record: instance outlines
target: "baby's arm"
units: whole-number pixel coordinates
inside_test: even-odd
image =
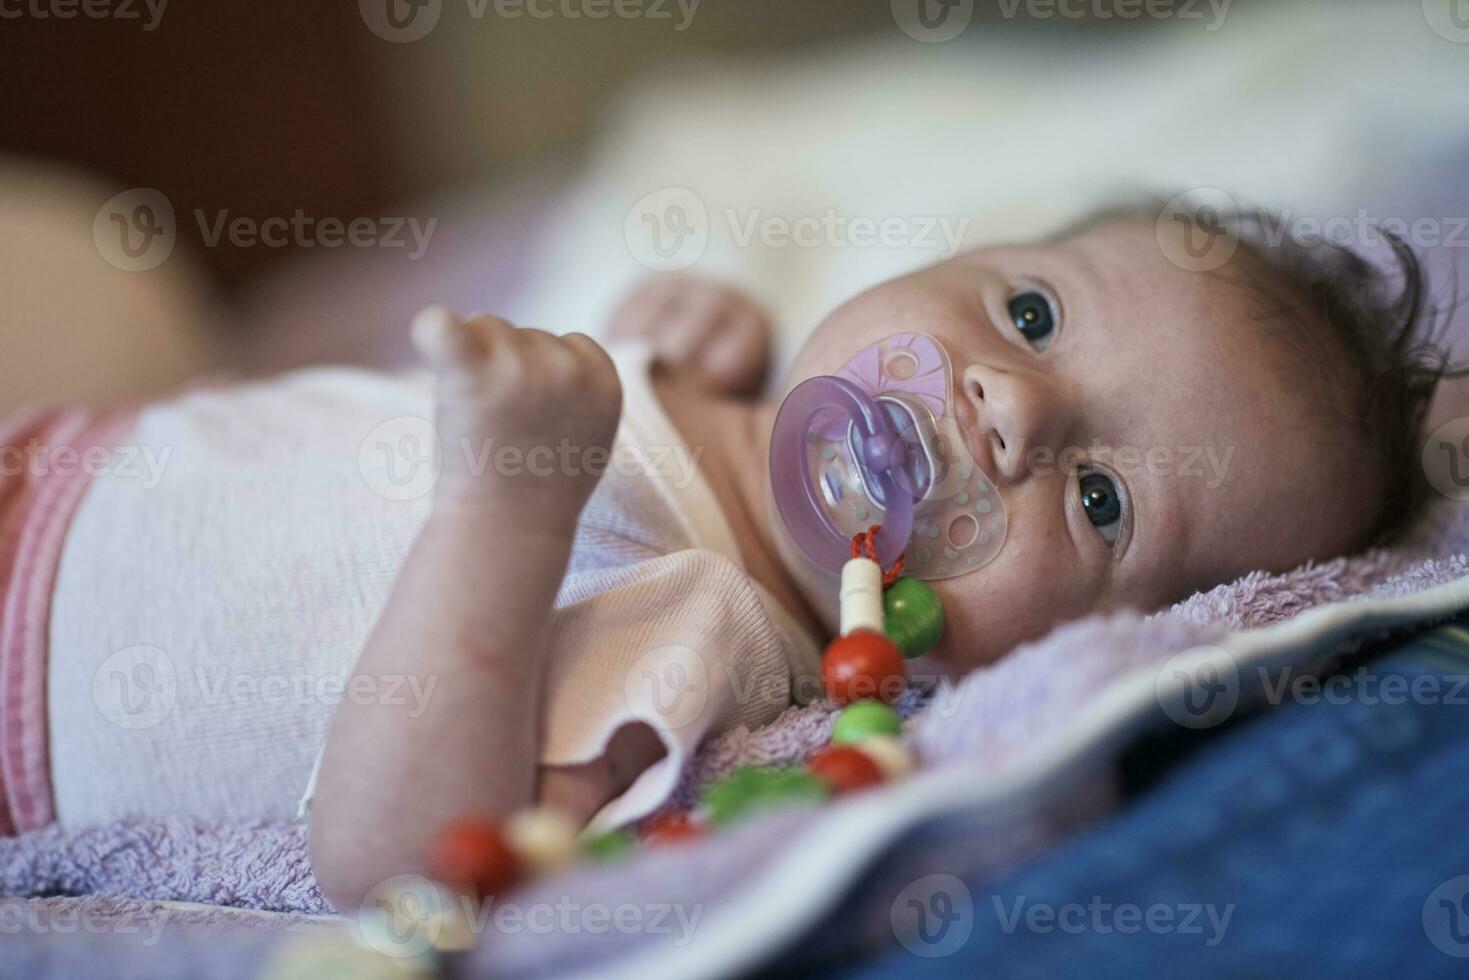
[[[421,314],[414,327],[415,343],[437,375],[436,425],[441,442],[442,469],[431,515],[415,543],[354,673],[371,678],[417,675],[424,684],[435,681],[426,709],[415,718],[408,706],[341,702],[329,733],[311,813],[312,861],[323,892],[339,909],[352,908],[377,884],[395,874],[422,871],[426,846],[444,822],[470,815],[503,815],[535,799],[545,644],[550,613],[565,572],[578,516],[598,479],[580,466],[542,476],[497,474],[493,465],[476,474],[476,465],[504,447],[556,449],[563,439],[581,453],[610,446],[620,415],[621,391],[613,365],[604,351],[584,335],[555,336],[484,316],[461,321],[439,308]],[[584,805],[596,806],[600,795],[593,787]]]
[[[757,396],[765,383],[770,357],[771,320],[767,313],[744,293],[726,285],[688,276],[671,276],[653,279],[638,286],[623,301],[610,321],[608,339],[641,338],[650,344],[660,366],[683,373],[708,389],[732,396]]]

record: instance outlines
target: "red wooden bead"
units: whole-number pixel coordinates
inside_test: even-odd
[[[868,630],[858,630],[832,641],[825,652],[822,663],[822,678],[828,696],[839,705],[863,699],[879,699],[890,703],[896,701],[906,687],[906,674],[904,660],[897,646],[883,634]]]
[[[446,825],[431,845],[427,869],[433,877],[452,888],[472,894],[480,900],[502,894],[515,885],[522,873],[520,862],[497,824],[484,820],[464,819]]]
[[[816,753],[809,760],[807,766],[812,775],[827,785],[834,794],[843,794],[880,784],[885,779],[882,770],[870,756],[855,748],[844,746],[831,746]]]
[[[684,843],[698,838],[703,835],[698,826],[691,821],[686,813],[671,813],[655,819],[644,833],[644,840],[651,844],[659,845]]]

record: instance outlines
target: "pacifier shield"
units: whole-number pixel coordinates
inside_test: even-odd
[[[925,334],[907,333],[890,337],[861,350],[833,376],[803,382],[781,406],[772,443],[772,479],[781,516],[806,552],[825,567],[838,572],[853,536],[881,523],[879,558],[887,565],[901,552],[905,557],[905,573],[926,579],[953,577],[980,568],[998,555],[1007,534],[1008,519],[1002,497],[972,458],[953,409],[953,371],[947,354],[938,342]],[[895,517],[904,525],[902,547],[889,538],[885,555],[881,540]],[[817,542],[816,526],[831,540]],[[841,392],[824,403],[818,394]],[[853,403],[865,406],[854,415]]]

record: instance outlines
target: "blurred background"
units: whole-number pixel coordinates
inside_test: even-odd
[[[1338,219],[1348,236],[1366,237],[1362,215],[1420,223],[1410,241],[1450,267],[1469,242],[1469,0],[401,0],[234,4],[127,0],[0,0],[0,409],[63,397],[130,398],[154,394],[202,372],[256,373],[325,360],[393,367],[406,361],[405,322],[430,301],[493,310],[529,324],[594,332],[620,294],[641,276],[679,272],[733,279],[773,306],[783,326],[783,355],[829,307],[865,285],[972,245],[1041,233],[1108,199],[1216,188],[1234,202],[1283,209],[1293,221]]]

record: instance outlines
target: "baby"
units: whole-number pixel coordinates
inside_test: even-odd
[[[194,392],[139,413],[126,442],[173,449],[162,482],[146,488],[99,476],[75,510],[55,572],[46,655],[50,778],[7,764],[10,808],[75,823],[160,811],[236,819],[279,816],[285,802],[308,797],[313,860],[321,886],[337,907],[351,907],[385,877],[422,868],[426,844],[446,821],[545,803],[584,821],[626,822],[659,807],[700,739],[735,726],[764,724],[812,687],[823,643],[836,630],[836,580],[798,547],[771,502],[768,453],[779,401],[760,400],[770,343],[765,315],[730,289],[674,278],[639,289],[613,317],[608,345],[430,308],[412,328],[433,383],[343,371],[308,371],[266,384]],[[957,677],[1078,615],[1122,608],[1152,609],[1256,569],[1280,570],[1384,541],[1407,524],[1422,497],[1415,460],[1422,416],[1445,364],[1413,339],[1424,313],[1416,264],[1401,250],[1403,285],[1339,249],[1270,248],[1247,239],[1224,267],[1205,274],[1182,269],[1151,218],[1123,213],[1094,219],[1047,243],[971,251],[873,288],[831,313],[797,354],[791,382],[836,373],[859,351],[899,332],[931,336],[952,362],[952,402],[970,455],[1004,502],[1009,531],[999,556],[971,573],[932,581],[948,619],[941,643],[909,667],[913,678]],[[431,498],[368,493],[362,486],[375,425],[430,413],[439,448]],[[301,662],[310,676],[346,679],[334,702],[266,703],[263,689],[229,685]],[[112,685],[168,695],[159,715],[106,709]],[[669,706],[643,679],[672,671],[696,703]],[[658,459],[687,461],[687,473],[650,464]],[[389,679],[417,696],[386,697]],[[633,457],[640,467],[596,465]]]

